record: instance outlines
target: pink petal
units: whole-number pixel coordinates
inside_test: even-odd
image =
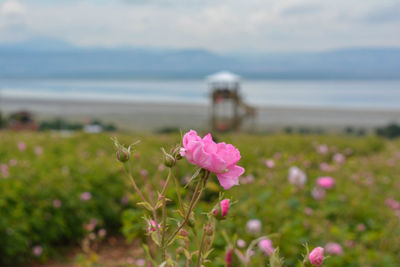
[[[217,177],[219,181],[221,186],[226,190],[230,188],[235,185],[239,185],[239,176],[240,176],[244,173],[245,169],[239,166],[234,166],[234,167],[229,170],[229,171],[225,173],[221,173],[217,174]]]

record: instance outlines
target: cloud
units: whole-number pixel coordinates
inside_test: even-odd
[[[400,20],[400,3],[395,3],[393,4],[388,6],[375,9],[368,13],[364,18],[365,21],[372,23],[382,23],[399,22]]]
[[[281,15],[284,16],[292,16],[305,15],[309,15],[319,11],[321,11],[321,6],[317,4],[309,3],[310,4],[297,5],[288,7],[282,10]]]
[[[3,16],[16,17],[20,17],[25,15],[26,14],[26,10],[24,6],[20,3],[15,1],[5,1],[0,7],[0,14]]]
[[[27,29],[26,20],[27,11],[24,5],[16,1],[7,1],[0,5],[0,40],[11,41],[20,39],[25,37],[27,33]]]
[[[23,14],[20,25],[25,25],[29,32],[25,32],[26,36],[37,34],[62,39],[79,46],[128,46],[182,48],[202,48],[220,52],[243,51],[315,51],[350,46],[400,46],[400,37],[397,33],[400,26],[400,22],[393,19],[384,23],[372,23],[363,19],[373,11],[377,11],[391,5],[396,0],[341,0],[331,1],[309,0],[218,0],[88,0],[34,0],[19,0],[23,5],[22,11],[11,12]],[[4,41],[7,37],[0,31],[0,39]],[[386,13],[381,16],[387,19],[391,16]],[[14,7],[7,10],[19,10]]]

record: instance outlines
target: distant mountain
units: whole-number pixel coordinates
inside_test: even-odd
[[[204,50],[188,49],[176,50],[172,49],[120,48],[80,48],[63,41],[49,38],[36,38],[24,42],[9,44],[0,44],[0,78],[107,78],[202,78],[206,75],[224,69],[234,71],[246,78],[271,79],[400,79],[400,48],[357,48],[311,53],[277,53],[254,55],[222,55]]]

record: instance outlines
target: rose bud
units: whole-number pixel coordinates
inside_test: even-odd
[[[152,220],[148,222],[147,233],[149,233],[149,234],[153,232],[157,231],[157,228],[160,228],[160,224],[157,225],[156,221],[154,220]]]
[[[128,149],[124,147],[121,147],[117,148],[116,154],[117,158],[120,162],[125,162],[129,160],[130,156],[130,154],[129,149]]]
[[[223,199],[219,204],[213,211],[214,216],[218,219],[220,220],[225,218],[229,210],[230,204],[230,199]]]
[[[315,247],[309,255],[309,259],[311,264],[318,267],[322,266],[322,265],[324,258],[324,248],[320,247]]]

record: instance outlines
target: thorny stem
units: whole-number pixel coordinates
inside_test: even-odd
[[[203,230],[201,242],[198,254],[197,267],[201,267],[202,263],[202,253],[205,241],[206,234],[205,231],[205,227],[203,227]]]
[[[158,240],[162,239],[161,238],[160,229],[160,227],[158,227],[158,217],[156,209],[154,207],[154,201],[152,200],[153,196],[148,182],[146,187],[147,189],[147,193],[149,197],[150,203],[151,207],[152,205],[152,210],[153,218],[155,222],[156,226],[156,231]]]
[[[180,190],[179,182],[176,176],[177,175],[173,175],[175,185],[178,199],[179,204],[181,211],[183,215],[184,217],[185,215],[185,211],[182,201],[181,197]]]
[[[145,198],[143,194],[137,185],[132,175],[132,173],[130,165],[128,163],[129,168],[129,172],[127,169],[125,164],[124,163],[124,168],[130,179],[134,188],[143,202],[147,203],[148,202]]]
[[[190,217],[190,215],[192,211],[198,202],[201,196],[202,191],[203,193],[203,187],[200,191],[200,187],[201,185],[204,187],[207,181],[210,174],[210,172],[209,171],[205,171],[204,175],[197,184],[190,203],[189,208],[187,212],[184,220],[179,226],[168,239],[167,243],[168,245],[171,241],[187,223]]]
[[[167,179],[165,183],[160,197],[162,198],[162,235],[161,239],[162,257],[163,261],[167,260],[166,259],[166,247],[165,243],[166,225],[166,203],[165,192],[168,185],[170,179],[172,175],[172,171],[170,167]]]
[[[133,176],[132,175],[132,171],[131,164],[130,166],[128,162],[129,170],[127,170],[126,165],[127,164],[124,164],[124,168],[130,179],[136,191],[142,200],[144,202],[148,202],[134,180]],[[158,226],[158,218],[157,213],[154,207],[154,204],[149,194],[150,201],[149,205],[150,204],[152,208],[153,218],[156,224],[156,228],[158,240],[160,240],[161,236],[160,234],[160,230]]]

